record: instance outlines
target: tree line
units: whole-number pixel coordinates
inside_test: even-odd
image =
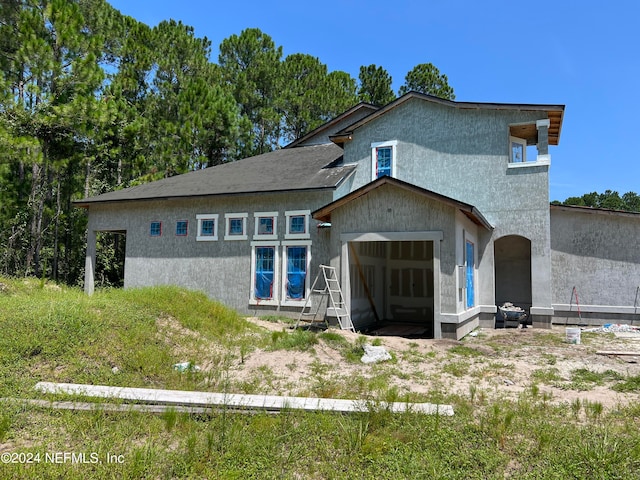
[[[152,28],[120,13],[104,0],[0,0],[0,273],[7,275],[34,275],[75,284],[83,277],[86,222],[84,211],[72,207],[73,200],[271,151],[308,132],[361,101],[383,106],[396,98],[389,73],[378,65],[361,66],[358,80],[341,71],[331,71],[317,58],[301,52],[283,57],[283,49],[259,29],[247,29],[221,42],[216,63],[210,40],[196,37],[193,28],[171,19]],[[397,95],[413,90],[453,99],[454,93],[446,76],[428,62],[411,69]]]
[[[640,212],[640,196],[634,192],[630,191],[621,195],[616,191],[606,190],[602,193],[594,192],[568,198],[562,202],[556,200],[551,203],[557,205],[578,206],[607,209],[614,210],[632,212]]]

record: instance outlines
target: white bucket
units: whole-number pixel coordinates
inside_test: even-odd
[[[580,344],[581,342],[581,332],[580,328],[573,328],[567,327],[566,330],[566,343],[573,344]]]

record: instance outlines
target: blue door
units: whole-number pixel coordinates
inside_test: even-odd
[[[469,308],[474,307],[474,244],[468,241],[466,243],[466,307]]]

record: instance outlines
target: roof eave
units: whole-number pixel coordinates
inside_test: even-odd
[[[450,205],[458,209],[472,221],[476,224],[489,230],[495,229],[476,207],[414,185],[391,177],[382,177],[332,202],[312,212],[312,218],[324,222],[331,223],[331,213],[336,209],[364,195],[386,183],[389,183],[400,188],[407,190]]]
[[[330,128],[360,109],[365,108],[372,110],[372,113],[381,108],[365,102],[361,102],[327,122],[321,125],[305,135],[295,140],[283,147],[284,148],[292,148],[297,146],[309,139]],[[342,145],[335,142],[333,142],[340,146]]]
[[[161,201],[202,198],[226,196],[259,195],[270,194],[280,194],[292,192],[308,192],[328,190],[335,190],[342,182],[345,179],[352,175],[351,172],[335,184],[336,185],[280,190],[250,191],[213,193],[203,194],[166,196],[158,197],[122,198],[115,199],[97,200],[88,201],[88,199],[83,199],[71,202],[74,207],[88,209],[91,205],[120,204],[128,202],[138,202]]]
[[[622,216],[634,218],[640,218],[640,212],[635,212],[619,210],[601,208],[584,206],[574,205],[557,205],[551,204],[550,207],[551,210],[556,210],[585,213],[586,214],[596,214],[618,216]]]
[[[565,105],[543,104],[522,104],[500,103],[464,102],[458,102],[413,91],[400,97],[383,107],[333,135],[330,139],[335,143],[341,146],[352,137],[354,131],[361,126],[373,120],[413,98],[417,98],[426,101],[460,109],[517,110],[543,111],[551,121],[549,143],[552,145],[558,145],[560,136]]]

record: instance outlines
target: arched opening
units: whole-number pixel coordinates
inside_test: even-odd
[[[508,301],[524,309],[528,312],[532,304],[531,256],[531,241],[524,237],[516,235],[509,235],[494,241],[495,279],[495,305],[501,305]]]

